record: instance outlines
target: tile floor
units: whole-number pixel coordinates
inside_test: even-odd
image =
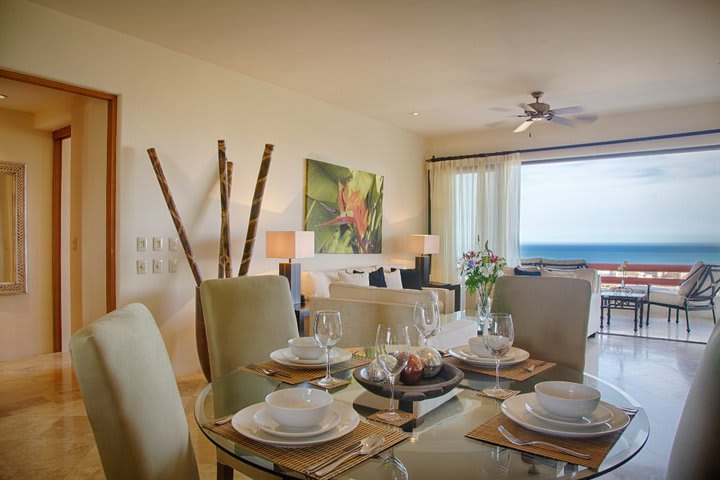
[[[69,356],[65,354],[46,354],[25,361],[0,362],[0,479],[104,479],[100,461],[78,388],[71,372]],[[611,479],[663,479],[674,434],[686,395],[704,349],[703,344],[683,343],[639,337],[598,335],[588,340],[587,371],[619,386],[646,408],[651,422],[651,434],[647,445],[634,459],[605,477]],[[215,452],[195,425],[192,410],[195,396],[204,385],[203,376],[197,374],[177,379],[203,479],[215,478]],[[632,318],[622,320],[622,313],[613,316],[613,328]],[[713,323],[709,319],[709,324],[701,327],[709,331]]]

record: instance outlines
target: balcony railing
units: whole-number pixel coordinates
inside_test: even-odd
[[[677,287],[690,269],[691,265],[671,265],[649,264],[630,264],[625,267],[625,285],[654,285],[670,287]],[[587,266],[597,270],[601,276],[601,283],[605,285],[619,285],[622,281],[622,272],[617,269],[622,264],[612,263],[592,263]]]

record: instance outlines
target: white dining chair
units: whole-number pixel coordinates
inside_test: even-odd
[[[716,325],[709,339],[686,399],[674,440],[668,463],[667,480],[676,480],[695,479],[699,480],[720,478],[720,464],[715,457],[720,448],[720,409],[716,406],[720,395],[720,327]]]
[[[106,478],[110,480],[193,480],[199,477],[185,413],[166,348],[153,316],[144,305],[135,303],[111,312],[74,334],[70,340],[72,362],[95,438]]]
[[[503,276],[498,279],[495,286],[492,304],[492,311],[510,313],[513,319],[515,339],[513,345],[528,351],[532,358],[554,362],[583,372],[585,365],[587,326],[591,297],[591,285],[587,280],[575,278],[516,276]]]

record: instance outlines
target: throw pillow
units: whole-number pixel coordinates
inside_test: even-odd
[[[386,288],[387,286],[385,279],[384,272],[383,268],[381,267],[376,270],[371,272],[368,274],[369,278],[369,285],[382,288]],[[361,273],[363,272],[355,271],[352,273]]]
[[[328,274],[324,272],[319,272],[303,271],[301,275],[301,292],[306,298],[315,297],[329,297],[329,286],[331,280]]]
[[[340,282],[354,284],[354,285],[369,286],[369,275],[367,272],[359,273],[347,273],[342,271],[338,273]]]
[[[401,274],[399,269],[392,269],[389,271],[385,271],[384,275],[387,288],[401,290],[403,286],[401,278]]]
[[[697,283],[699,277],[705,266],[704,262],[698,260],[693,266],[688,274],[680,285],[677,293],[681,296],[686,297],[690,294]]]
[[[417,269],[400,269],[400,271],[403,289],[411,289],[422,290],[422,286],[421,282],[420,273]]]
[[[517,276],[541,276],[541,272],[537,269],[523,269],[516,267],[514,269],[514,274]]]

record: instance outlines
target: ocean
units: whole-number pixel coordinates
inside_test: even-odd
[[[626,260],[633,264],[693,265],[698,259],[708,264],[720,264],[720,244],[520,244],[521,258],[541,257],[555,259],[583,259],[590,263],[621,263]]]

